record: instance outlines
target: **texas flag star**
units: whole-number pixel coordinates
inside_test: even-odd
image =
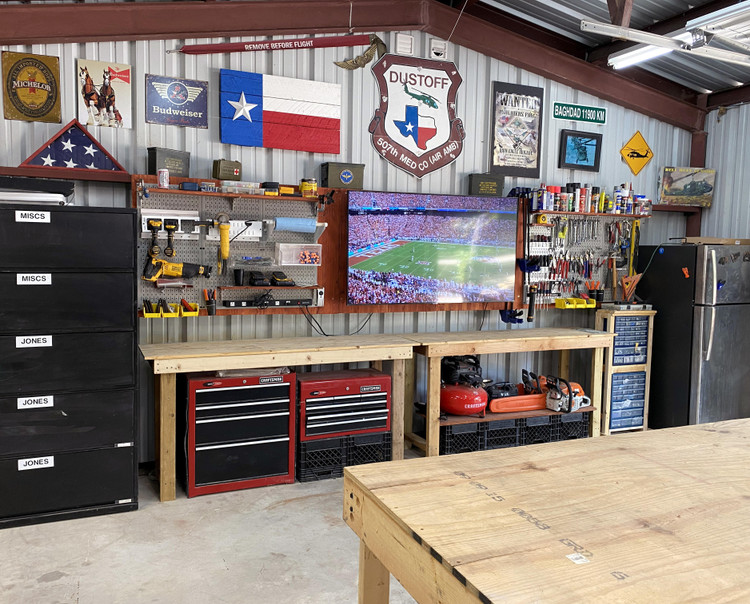
[[[233,121],[237,119],[241,116],[246,117],[248,121],[252,122],[250,112],[253,108],[257,107],[257,104],[247,103],[245,97],[244,91],[241,93],[239,101],[232,101],[230,100],[227,102],[235,108],[235,113],[233,118]]]

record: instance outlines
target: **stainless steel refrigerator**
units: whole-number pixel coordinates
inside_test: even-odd
[[[639,248],[638,272],[643,272],[653,255],[650,265],[638,285],[636,295],[651,304],[657,312],[654,320],[648,425],[652,428],[668,427],[746,417],[750,417],[750,245],[675,244],[659,246],[643,246]]]

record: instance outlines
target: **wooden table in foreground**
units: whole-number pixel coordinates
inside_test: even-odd
[[[175,458],[176,414],[176,374],[181,373],[238,369],[249,369],[291,366],[364,362],[369,361],[393,361],[391,411],[393,459],[403,459],[403,433],[405,360],[413,357],[413,341],[397,335],[362,335],[358,336],[307,337],[141,345],[140,349],[146,360],[151,362],[155,376],[155,399],[156,447],[160,486],[160,501],[174,501],[176,494]]]
[[[750,418],[716,423],[455,455],[350,467],[344,469],[344,519],[360,538],[359,603],[387,603],[390,571],[419,603],[508,602],[750,602],[750,548],[746,545],[750,529]]]
[[[592,379],[590,395],[593,411],[591,428],[592,436],[600,436],[601,410],[602,369],[605,349],[611,347],[615,334],[583,328],[531,328],[502,331],[484,331],[404,334],[415,342],[415,352],[426,356],[428,361],[426,431],[426,440],[410,433],[406,437],[416,445],[424,448],[427,456],[439,456],[440,377],[442,356],[547,351],[562,351],[561,376],[569,375],[567,368],[568,351],[575,349],[593,349],[591,372]]]

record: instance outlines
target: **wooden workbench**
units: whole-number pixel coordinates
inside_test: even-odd
[[[151,362],[155,376],[155,399],[156,447],[160,486],[160,501],[175,500],[176,388],[176,373],[238,369],[249,369],[291,366],[364,362],[369,361],[393,361],[391,412],[393,459],[403,459],[404,376],[405,360],[413,356],[413,341],[397,335],[357,335],[359,336],[304,337],[141,345],[140,349],[146,360]]]
[[[567,352],[573,349],[594,349],[591,374],[592,379],[590,395],[593,407],[592,426],[592,436],[600,435],[602,372],[604,349],[611,347],[615,334],[588,329],[566,328],[534,328],[494,332],[488,331],[407,334],[415,343],[415,352],[427,356],[427,386],[426,440],[414,434],[406,435],[412,442],[423,447],[427,456],[439,456],[440,374],[442,356],[545,351],[563,350],[562,366],[567,365]],[[565,370],[560,375],[568,375]]]
[[[360,538],[360,603],[387,603],[390,571],[420,604],[476,602],[750,602],[749,552],[746,539],[750,531],[750,418],[702,425],[624,434],[604,438],[564,441],[530,446],[344,468],[344,519]]]

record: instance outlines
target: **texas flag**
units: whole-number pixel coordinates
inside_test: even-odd
[[[394,120],[394,123],[404,137],[412,138],[419,149],[426,150],[428,141],[436,136],[437,130],[434,118],[427,116],[419,115],[417,105],[405,105],[405,120]]]
[[[220,106],[221,142],[231,144],[336,154],[340,152],[341,85],[328,83],[240,71],[220,69]]]

